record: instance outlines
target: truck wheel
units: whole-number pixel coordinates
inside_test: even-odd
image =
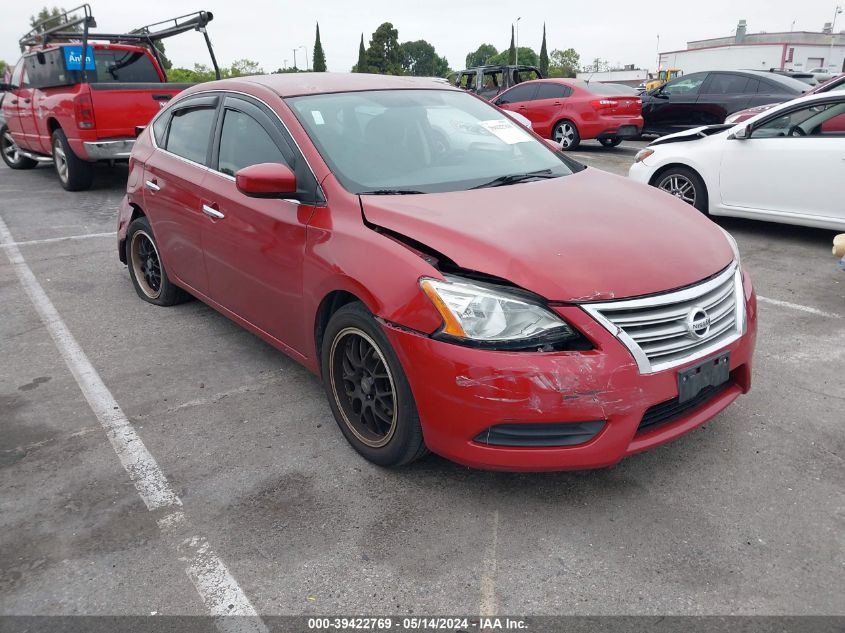
[[[12,169],[30,169],[35,167],[38,163],[34,160],[22,155],[18,146],[14,140],[7,125],[3,125],[0,129],[0,152],[5,163]]]
[[[66,191],[80,191],[89,189],[93,181],[93,165],[77,157],[71,148],[64,132],[59,128],[52,134],[52,151],[55,168],[61,184]]]

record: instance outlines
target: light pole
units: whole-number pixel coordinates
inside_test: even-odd
[[[835,25],[837,16],[843,12],[842,6],[837,4],[834,14],[833,20],[831,26],[831,36],[830,51],[829,56],[828,67],[831,71],[831,74],[835,73],[836,69],[833,65],[833,56],[834,44],[836,36],[835,29]]]
[[[519,43],[519,23],[521,19],[521,16],[516,19],[516,31],[515,54],[515,65],[518,65]]]
[[[296,54],[296,48],[293,49],[293,57],[294,63],[293,68],[299,70],[297,69]]]
[[[283,69],[286,69],[287,68],[287,64],[288,60],[286,59],[284,59],[284,62]]]
[[[297,48],[302,48],[305,53],[306,62],[306,66],[305,70],[308,71],[309,69],[308,54],[307,47],[305,46],[300,46]]]

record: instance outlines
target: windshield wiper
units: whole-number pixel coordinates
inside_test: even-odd
[[[470,188],[473,189],[502,186],[535,179],[545,179],[557,177],[553,174],[551,169],[545,169],[527,173],[507,175],[496,178],[492,181]]]
[[[357,195],[398,195],[421,194],[426,193],[421,191],[405,189],[379,189],[375,190],[361,192]]]

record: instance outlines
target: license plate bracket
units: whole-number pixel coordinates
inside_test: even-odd
[[[678,382],[678,397],[679,403],[684,403],[694,398],[704,389],[708,387],[716,387],[727,382],[730,374],[730,352],[725,352],[717,356],[709,358],[691,367],[679,371],[677,376]]]

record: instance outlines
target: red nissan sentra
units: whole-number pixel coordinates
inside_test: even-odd
[[[430,451],[469,466],[513,470],[556,470],[600,467],[673,439],[705,423],[750,388],[757,302],[732,238],[695,209],[652,188],[579,165],[478,97],[428,79],[329,73],[249,77],[196,85],[172,101],[139,136],[130,160],[128,185],[118,222],[119,253],[142,300],[170,306],[193,294],[321,376],[333,414],[350,444],[366,458],[380,465],[404,465]]]

